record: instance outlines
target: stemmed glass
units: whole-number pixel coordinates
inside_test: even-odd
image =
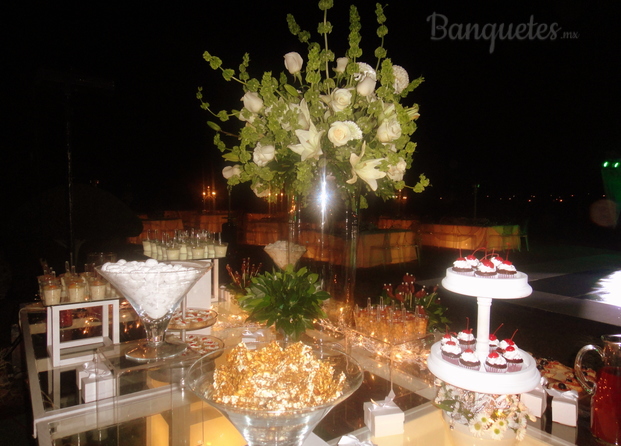
[[[312,351],[316,358],[330,363],[334,370],[334,377],[344,375],[344,387],[340,397],[321,405],[279,410],[244,409],[236,407],[232,404],[217,403],[212,399],[214,372],[218,366],[226,362],[232,347],[214,351],[204,356],[192,365],[186,377],[186,382],[194,393],[209,404],[219,410],[238,430],[247,442],[248,446],[301,446],[319,422],[338,404],[346,399],[361,385],[363,378],[363,371],[355,359],[340,350],[327,346],[323,346]],[[260,342],[252,345],[258,350],[268,344]],[[257,397],[258,400],[272,397]],[[292,387],[301,383],[291,383]],[[238,373],[247,373],[245,370]]]
[[[96,270],[123,294],[137,313],[146,330],[146,339],[141,341],[137,347],[126,352],[125,356],[130,359],[143,362],[164,359],[176,356],[184,352],[186,348],[185,342],[168,342],[165,337],[168,325],[174,312],[185,295],[201,277],[211,269],[213,265],[209,262],[174,261],[160,262],[151,259],[144,262],[122,262],[96,267]],[[161,265],[155,269],[154,265]]]

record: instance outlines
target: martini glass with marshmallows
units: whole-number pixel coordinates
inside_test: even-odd
[[[125,357],[142,362],[165,359],[179,355],[185,351],[186,345],[180,342],[172,343],[165,339],[166,330],[174,312],[186,294],[202,276],[212,268],[212,264],[208,262],[179,261],[159,262],[153,258],[143,262],[120,260],[114,263],[107,263],[95,269],[123,294],[137,313],[146,330],[146,339],[141,341],[137,347],[126,352]]]

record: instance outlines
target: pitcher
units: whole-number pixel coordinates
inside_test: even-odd
[[[581,348],[576,357],[575,364],[575,372],[578,380],[587,392],[592,395],[591,406],[591,433],[600,440],[612,445],[621,445],[621,334],[603,335],[604,348],[593,345],[587,345]],[[603,366],[597,373],[596,383],[587,380],[582,370],[582,360],[584,355],[593,349],[602,357]]]

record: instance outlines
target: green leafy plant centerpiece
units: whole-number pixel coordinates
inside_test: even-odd
[[[238,297],[239,306],[250,314],[247,320],[262,323],[269,327],[274,326],[276,330],[281,331],[288,339],[297,340],[308,328],[312,328],[314,319],[326,317],[321,304],[331,296],[320,288],[318,282],[319,276],[302,267],[297,272],[291,264],[278,271],[268,272],[253,277],[245,295]]]

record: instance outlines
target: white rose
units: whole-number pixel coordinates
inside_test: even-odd
[[[360,82],[359,82],[356,88],[358,93],[362,96],[364,97],[368,96],[374,92],[376,84],[376,80],[375,80],[370,77],[366,77]]]
[[[385,143],[391,142],[395,140],[401,136],[401,127],[396,117],[391,117],[391,118],[384,120],[380,125],[377,131],[377,138],[380,142]]]
[[[258,113],[262,109],[264,104],[261,98],[258,93],[249,91],[245,93],[245,95],[240,99],[243,101],[244,107],[252,113]]]
[[[337,147],[343,146],[353,139],[362,139],[362,132],[358,126],[352,121],[338,121],[333,123],[332,123],[328,133],[328,139]]]
[[[387,175],[391,180],[396,181],[402,181],[407,167],[407,165],[404,159],[400,157],[396,165],[389,165]]]
[[[290,52],[284,55],[284,63],[286,68],[290,74],[295,74],[301,71],[303,64],[303,60],[299,53],[295,52]]]
[[[338,73],[344,73],[346,69],[347,65],[349,61],[349,58],[345,57],[339,57],[341,58],[337,58],[336,63],[337,61],[337,66],[334,70]]]
[[[331,95],[330,105],[334,111],[338,112],[344,110],[351,105],[351,101],[352,95],[350,90],[346,89],[336,89]]]
[[[370,77],[374,80],[377,80],[377,76],[375,71],[371,66],[367,64],[362,62],[358,62],[359,72],[355,74],[354,73],[354,78],[356,81],[360,81],[366,77]]]
[[[231,166],[227,166],[223,168],[222,173],[224,178],[228,180],[229,179],[234,176],[239,176],[241,173],[241,166],[236,164],[237,165]]]
[[[409,76],[406,70],[402,67],[397,65],[393,65],[393,73],[395,80],[393,86],[396,93],[399,94],[409,85]]]
[[[272,145],[268,145],[264,146],[258,143],[254,150],[253,155],[253,161],[260,167],[266,166],[269,162],[273,160],[275,156],[275,147]]]

